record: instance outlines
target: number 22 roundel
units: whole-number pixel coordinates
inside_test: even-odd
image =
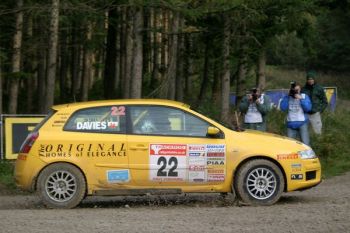
[[[186,177],[186,166],[187,144],[150,144],[150,180],[154,181],[173,182],[180,181],[185,181]]]

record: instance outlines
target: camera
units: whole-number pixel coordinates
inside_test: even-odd
[[[258,92],[257,88],[253,88],[251,91],[252,99],[254,103],[259,97],[258,94]]]
[[[291,84],[290,85],[289,96],[290,96],[294,98],[296,94],[298,94],[296,90],[295,91],[296,83],[297,82],[293,81],[289,83]]]

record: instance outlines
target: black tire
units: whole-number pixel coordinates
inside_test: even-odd
[[[238,197],[244,204],[251,205],[271,205],[277,202],[281,196],[284,190],[285,183],[284,178],[282,172],[278,166],[272,162],[264,159],[255,159],[243,164],[237,172],[234,181],[234,185],[236,193]]]
[[[85,196],[86,190],[86,184],[85,179],[83,175],[79,169],[72,165],[67,163],[55,163],[45,168],[40,174],[38,178],[37,185],[37,191],[39,196],[45,205],[50,208],[57,208],[66,209],[73,208],[79,204]]]

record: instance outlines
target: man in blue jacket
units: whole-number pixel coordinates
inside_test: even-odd
[[[299,133],[302,142],[307,145],[310,145],[310,142],[308,128],[308,121],[309,121],[307,113],[312,109],[312,105],[309,97],[305,94],[300,94],[301,89],[300,85],[294,82],[291,82],[291,88],[288,95],[283,98],[280,105],[281,110],[288,113],[287,118],[287,136],[291,138],[297,138],[297,134]]]

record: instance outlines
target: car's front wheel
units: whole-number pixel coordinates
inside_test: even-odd
[[[247,162],[240,167],[236,174],[234,181],[234,187],[237,195],[240,200],[247,204],[252,205],[271,205],[278,201],[281,196],[283,192],[285,183],[284,178],[282,172],[278,166],[272,162],[264,159],[256,159]]]
[[[46,206],[52,208],[72,208],[78,205],[85,196],[86,187],[86,183],[83,175],[79,169],[74,166],[70,164],[64,163],[55,163],[45,168],[40,174],[38,178],[37,185],[37,191],[41,199]]]

